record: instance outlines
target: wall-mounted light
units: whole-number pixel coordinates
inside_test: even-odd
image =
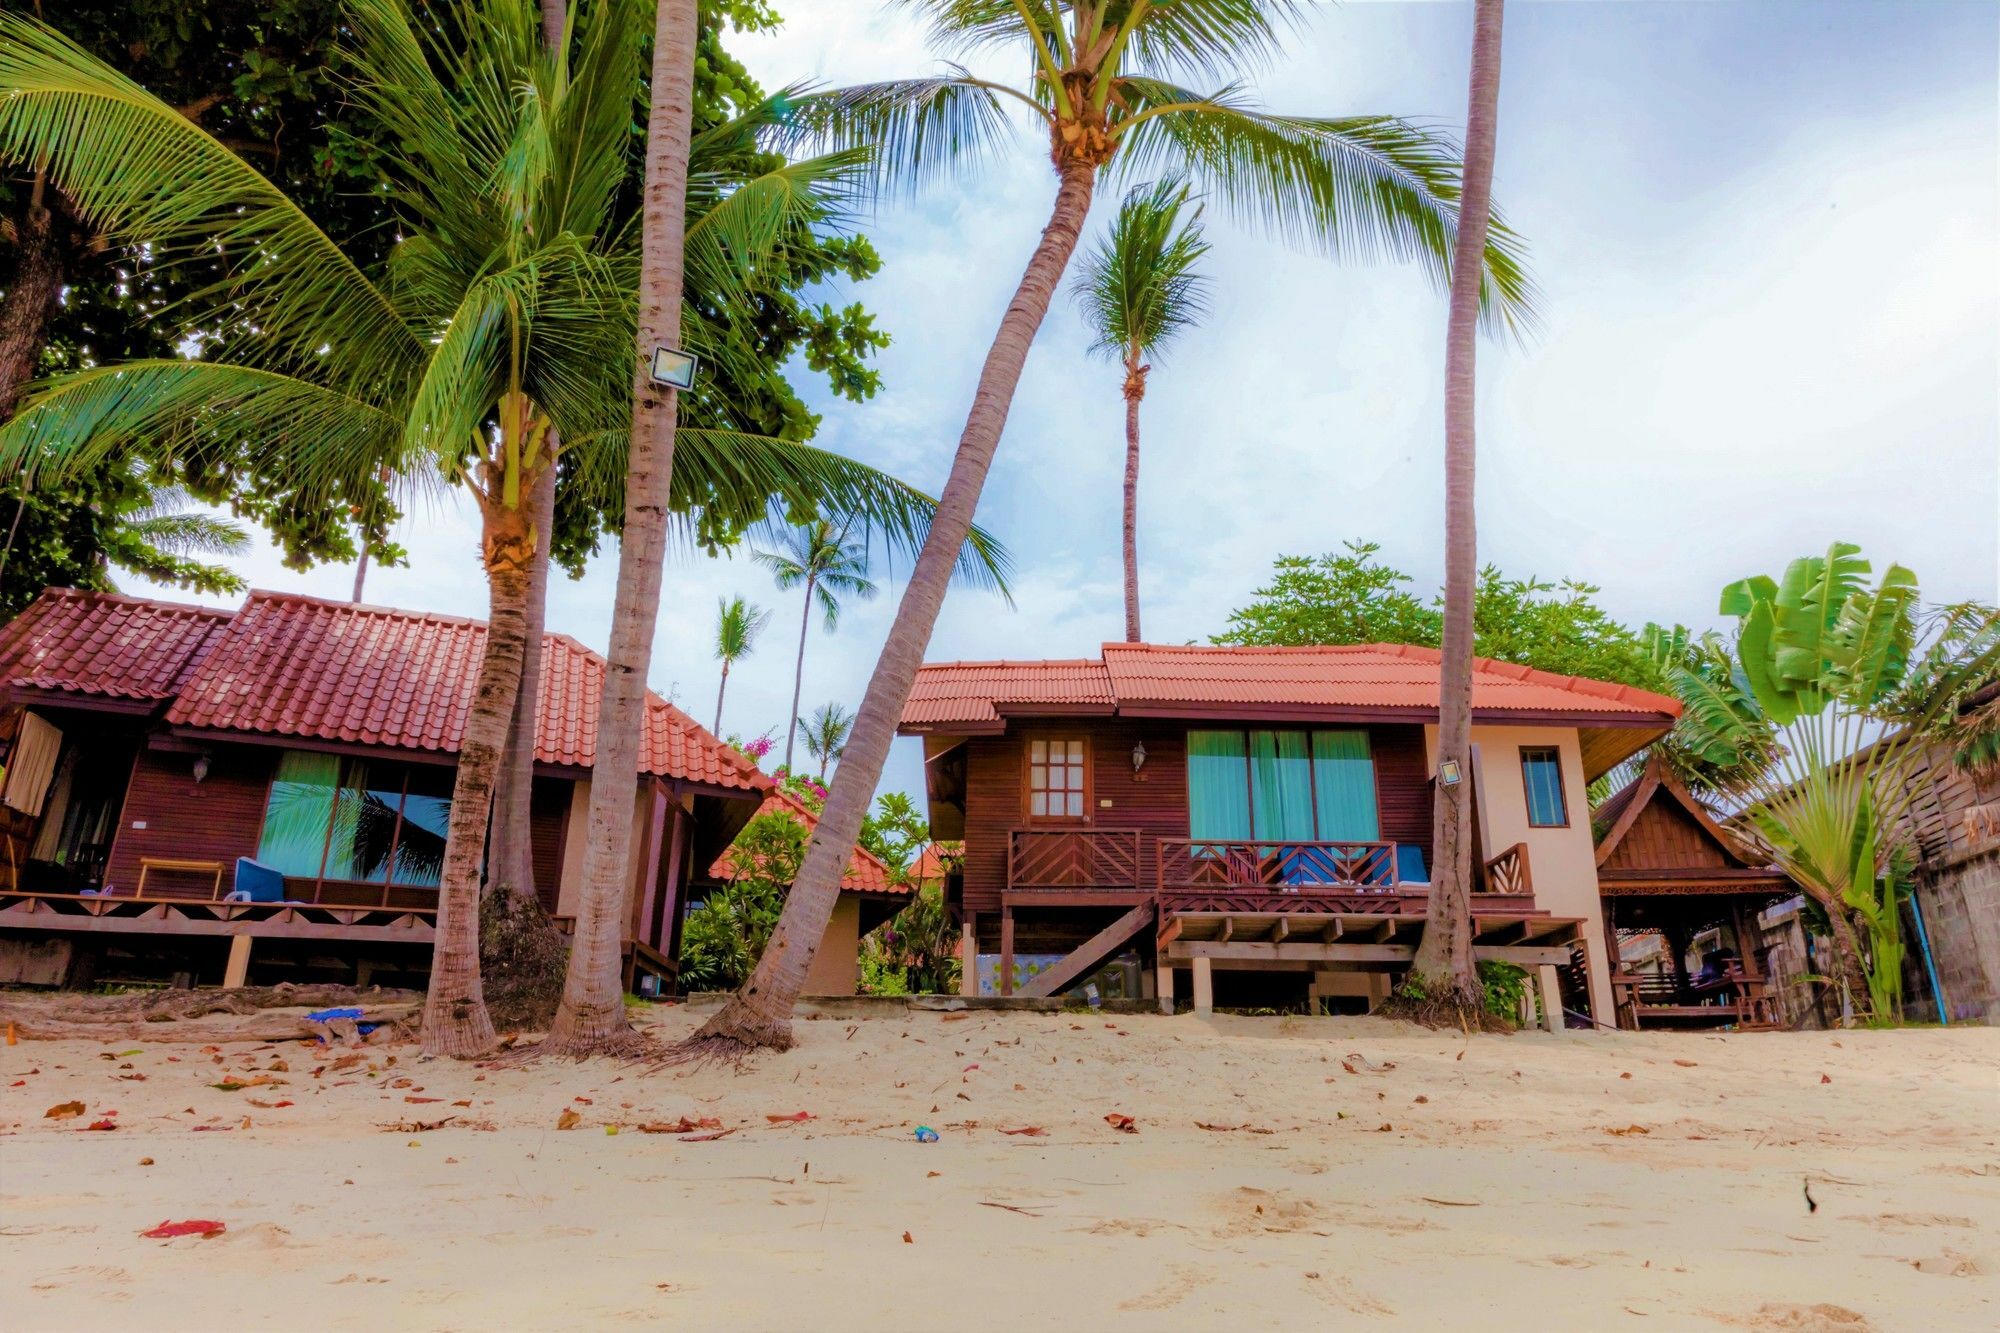
[[[1442,786],[1449,787],[1458,785],[1462,780],[1461,766],[1456,759],[1446,759],[1441,761],[1438,767],[1438,780]]]
[[[1134,745],[1131,754],[1133,771],[1136,773],[1141,770],[1147,758],[1147,751],[1142,741]]]
[[[198,785],[204,782],[210,771],[211,764],[210,757],[205,751],[197,754],[192,766],[193,781]]]

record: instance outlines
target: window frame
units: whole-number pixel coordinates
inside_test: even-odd
[[[1308,798],[1314,821],[1314,842],[1340,844],[1371,842],[1394,845],[1394,839],[1383,838],[1382,789],[1379,766],[1375,762],[1375,737],[1372,729],[1364,726],[1339,727],[1317,726],[1290,727],[1207,725],[1186,728],[1182,737],[1184,752],[1187,748],[1187,734],[1198,731],[1235,732],[1244,739],[1244,783],[1252,834],[1247,842],[1297,846],[1298,840],[1268,839],[1256,835],[1256,794],[1251,736],[1259,732],[1300,734],[1306,738]],[[1357,731],[1368,738],[1371,784],[1373,791],[1377,837],[1373,839],[1328,839],[1320,836],[1316,757],[1312,745],[1312,736],[1317,731]],[[1192,837],[1192,776],[1184,784],[1182,811]]]
[[[1021,750],[1021,816],[1024,822],[1038,824],[1083,824],[1091,821],[1094,808],[1094,773],[1093,750],[1090,735],[1083,733],[1048,733],[1025,734]],[[1076,743],[1081,745],[1082,811],[1079,815],[1033,814],[1033,798],[1036,792],[1032,782],[1033,762],[1033,746],[1038,742],[1047,745]],[[1044,787],[1042,793],[1047,794],[1051,789]],[[1065,769],[1069,765],[1065,756]],[[1069,788],[1060,789],[1067,794]]]
[[[1559,745],[1522,745],[1518,749],[1523,785],[1524,811],[1529,829],[1565,829],[1571,826],[1570,807],[1566,787],[1562,749]],[[1561,816],[1561,820],[1551,822],[1539,821],[1536,816],[1533,782],[1530,771],[1531,756],[1535,762],[1545,758],[1553,764],[1555,775],[1555,796]]]

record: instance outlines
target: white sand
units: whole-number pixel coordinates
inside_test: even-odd
[[[1993,1329],[2000,1326],[2000,1030],[1702,1036],[1446,1037],[1374,1021],[916,1013],[800,1023],[801,1049],[751,1067],[645,1074],[606,1064],[489,1071],[371,1050],[380,1072],[326,1070],[307,1046],[229,1047],[220,1066],[196,1047],[148,1046],[122,1063],[99,1054],[139,1045],[27,1042],[0,1050],[0,1320],[9,1330],[319,1328],[589,1328],[629,1322],[689,1329],[1320,1329],[1364,1324],[1498,1328]],[[714,1116],[738,1132],[708,1143],[636,1132],[636,1124]],[[141,1229],[194,1216],[227,1222],[215,1239],[141,1240]],[[217,1092],[208,1083],[280,1059],[283,1085]],[[381,1126],[448,1115],[458,1123],[418,1135]],[[85,1118],[45,1120],[47,1106],[84,1100]],[[668,1009],[658,1030],[677,1036],[693,1018]],[[814,1120],[774,1127],[765,1116],[802,1110]],[[76,1132],[114,1110],[117,1132]],[[1117,1133],[1106,1113],[1135,1116],[1137,1133]],[[937,1127],[941,1143],[914,1142],[919,1122]],[[566,1107],[582,1126],[555,1130]]]

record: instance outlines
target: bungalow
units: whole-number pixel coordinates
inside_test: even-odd
[[[932,832],[964,843],[960,864],[946,873],[947,899],[962,919],[967,991],[1051,996],[1096,978],[1102,995],[1128,989],[1170,1007],[1179,975],[1186,972],[1195,1006],[1319,1002],[1363,1011],[1385,998],[1421,936],[1429,884],[1440,654],[1399,644],[1300,648],[1191,647],[1106,643],[1096,659],[925,664],[920,670],[900,730],[924,741]],[[1648,691],[1479,658],[1474,671],[1471,785],[1475,818],[1474,952],[1538,969],[1545,1016],[1567,1007],[1610,1024],[1614,1008],[1586,786],[1672,726],[1679,703]]]
[[[419,975],[427,968],[457,748],[486,631],[481,621],[256,591],[235,611],[52,588],[0,632],[0,980],[83,984],[108,960],[125,975],[192,975],[242,983],[253,963],[261,977]],[[768,776],[664,699],[651,697],[641,754],[625,947],[628,984],[649,991],[672,986],[681,920],[699,867],[710,866],[774,789]],[[565,635],[547,635],[539,702],[530,836],[539,895],[561,923],[577,909],[603,659]]]

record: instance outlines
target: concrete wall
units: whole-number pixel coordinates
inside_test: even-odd
[[[1474,725],[1470,733],[1475,752],[1475,777],[1484,850],[1489,859],[1517,843],[1526,843],[1537,906],[1558,916],[1579,918],[1589,958],[1589,987],[1594,1017],[1607,1024],[1613,1021],[1609,960],[1605,956],[1604,933],[1587,793],[1577,729]],[[1556,747],[1561,754],[1567,827],[1530,828],[1520,756],[1521,747]],[[1436,731],[1429,727],[1426,738],[1435,765]]]
[[[1990,846],[1946,859],[1922,872],[1917,891],[1940,983],[1953,1021],[1983,1022],[2000,1026],[2000,846]],[[1928,985],[1919,985],[1907,996],[1914,1014],[1921,1016],[1931,1009]],[[1918,944],[1913,938],[1907,942],[1914,953]]]
[[[857,993],[859,973],[858,950],[860,935],[860,898],[853,893],[841,893],[806,980],[803,993],[809,996],[848,996]]]

